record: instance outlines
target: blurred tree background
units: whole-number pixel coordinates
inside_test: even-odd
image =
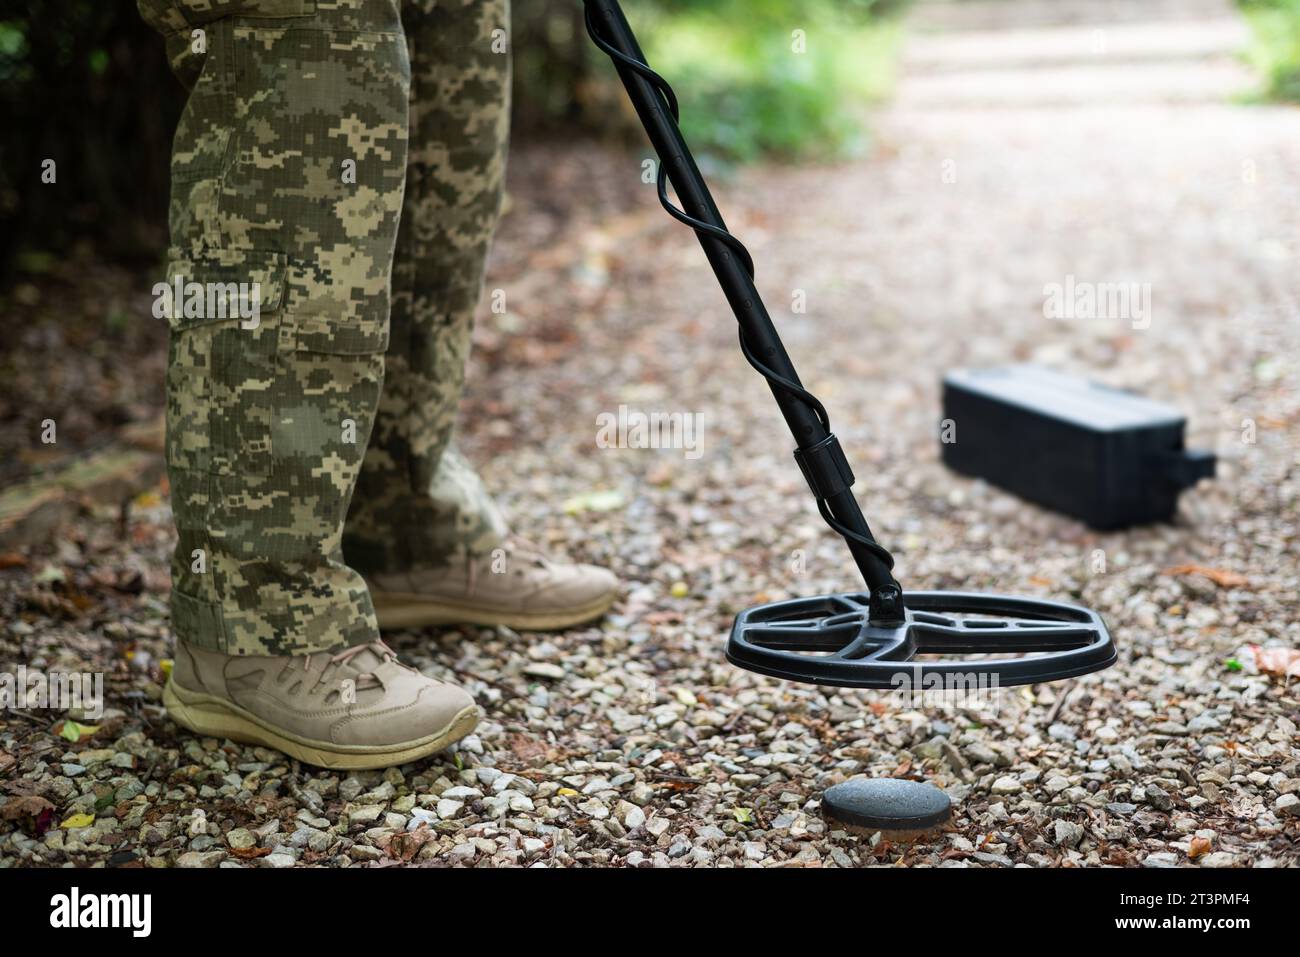
[[[1265,78],[1265,95],[1274,99],[1300,103],[1300,0],[1241,0],[1241,7],[1254,32],[1255,41],[1248,52],[1248,58]]]
[[[0,106],[5,121],[0,168],[0,274],[45,272],[50,258],[91,242],[103,246],[103,254],[127,260],[156,255],[165,238],[168,174],[167,155],[182,100],[181,86],[172,79],[158,37],[140,18],[133,3],[96,0],[2,0],[0,20]],[[54,159],[57,188],[42,183],[42,162]]]
[[[155,262],[165,244],[169,145],[184,93],[167,68],[160,42],[127,0],[0,0],[0,94],[5,122],[0,169],[0,285],[19,274],[39,275],[70,251],[129,266]],[[625,6],[652,64],[671,79],[681,98],[687,133],[698,150],[724,162],[744,162],[767,156],[785,159],[834,155],[862,144],[861,108],[890,87],[899,0],[626,0]],[[515,4],[512,43],[515,60],[515,136],[520,139],[582,135],[620,138],[640,145],[640,135],[609,64],[586,39],[580,0],[524,0]],[[42,162],[55,159],[58,189],[42,186]]]

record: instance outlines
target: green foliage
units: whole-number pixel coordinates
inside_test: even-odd
[[[789,158],[825,157],[850,150],[862,141],[862,109],[889,92],[901,29],[896,15],[904,0],[624,0],[624,8],[650,62],[673,86],[681,100],[684,129],[694,150],[728,161],[749,161],[766,156]],[[622,90],[606,58],[587,40],[577,0],[538,0],[515,6],[514,34],[516,126],[545,136],[562,127],[568,136],[577,128],[606,135],[618,133],[640,144],[639,127],[625,107]],[[796,31],[801,31],[805,52],[796,52]]]
[[[726,0],[709,4],[679,4],[646,24],[642,40],[649,62],[672,83],[681,101],[683,130],[695,148],[743,163],[768,154],[783,158],[824,157],[850,151],[861,143],[863,109],[887,94],[892,84],[895,55],[901,29],[896,18],[874,16],[869,3],[806,2],[796,5],[768,0]]]
[[[1255,41],[1247,53],[1248,60],[1265,78],[1265,95],[1273,99],[1300,102],[1300,0],[1242,0],[1242,7],[1254,33]]]

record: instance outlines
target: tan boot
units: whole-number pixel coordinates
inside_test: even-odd
[[[368,583],[381,629],[390,629],[450,624],[502,625],[523,630],[563,629],[597,618],[611,606],[618,594],[618,579],[608,570],[591,565],[556,562],[547,558],[536,546],[513,536],[495,553],[467,557],[440,568],[371,576]]]
[[[334,769],[363,769],[387,767],[409,762],[441,750],[471,732],[481,716],[471,696],[461,688],[438,681],[397,662],[395,654],[380,641],[332,654],[328,652],[292,657],[232,656],[178,643],[173,673],[164,690],[164,703],[172,720],[198,734],[273,747],[308,764]]]

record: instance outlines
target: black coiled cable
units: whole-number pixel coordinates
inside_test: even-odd
[[[724,244],[737,256],[751,280],[756,276],[752,257],[742,243],[726,230],[692,216],[672,203],[668,195],[668,181],[663,162],[658,162],[656,181],[658,197],[663,208],[676,220]],[[594,24],[591,9],[588,5],[585,9],[586,29],[593,43],[614,61],[625,66],[645,79],[661,94],[675,122],[680,119],[678,99],[668,82],[645,63],[621,52],[599,35]],[[804,387],[770,368],[756,356],[746,338],[744,326],[738,326],[740,347],[747,362],[776,388],[802,402],[814,413],[827,433],[831,432],[829,417],[822,402]],[[894,567],[894,559],[890,552],[874,540],[844,525],[831,514],[825,499],[819,496],[817,500],[818,509],[825,522],[839,534],[871,552],[890,570]]]

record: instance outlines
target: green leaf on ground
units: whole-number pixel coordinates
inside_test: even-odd
[[[588,511],[600,512],[618,510],[626,505],[626,498],[620,490],[594,490],[571,497],[564,502],[563,509],[568,514],[576,514]]]
[[[59,723],[55,729],[55,733],[66,740],[75,743],[83,738],[94,734],[99,730],[99,726],[89,725],[82,725],[75,721],[68,719]]]

